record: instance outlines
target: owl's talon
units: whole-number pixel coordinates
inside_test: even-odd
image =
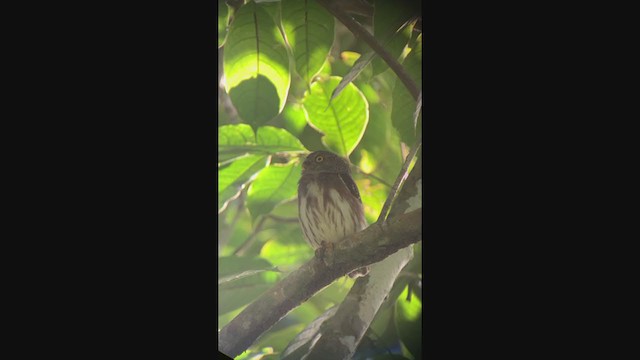
[[[322,241],[320,245],[315,251],[315,256],[322,260],[328,267],[330,264],[330,262],[326,261],[332,257],[331,255],[334,250],[334,244],[330,242]]]

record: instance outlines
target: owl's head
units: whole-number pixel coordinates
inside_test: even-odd
[[[315,151],[307,156],[302,165],[303,173],[309,174],[314,173],[350,173],[349,163],[346,159],[341,157],[336,154],[326,151]]]

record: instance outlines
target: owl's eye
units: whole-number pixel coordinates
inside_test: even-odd
[[[315,159],[316,162],[322,162],[324,159],[325,158],[321,155],[318,155]]]

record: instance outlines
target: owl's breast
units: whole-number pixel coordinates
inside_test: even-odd
[[[335,179],[329,178],[319,179],[315,177],[302,177],[298,189],[299,217],[305,239],[315,248],[319,247],[322,242],[336,242],[366,227],[366,223],[361,202],[352,195],[335,174]]]

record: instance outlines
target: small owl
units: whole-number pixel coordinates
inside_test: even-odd
[[[351,176],[348,160],[328,151],[317,151],[310,154],[302,164],[302,175],[298,185],[298,208],[299,218],[306,241],[315,249],[321,247],[323,243],[327,244],[340,241],[346,237],[367,227],[363,206],[357,186]],[[350,272],[349,276],[353,278],[366,275],[369,270],[367,266]]]

